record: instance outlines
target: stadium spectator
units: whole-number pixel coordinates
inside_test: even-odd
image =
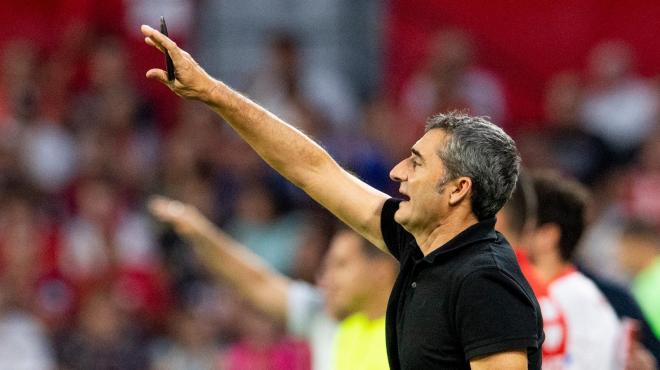
[[[253,77],[246,92],[264,106],[303,131],[313,133],[314,136],[318,136],[319,127],[311,126],[324,123],[329,124],[337,131],[352,131],[350,125],[357,117],[357,104],[351,86],[340,74],[327,70],[320,69],[316,66],[305,65],[299,40],[292,34],[280,32],[274,32],[271,36],[269,47],[264,59],[264,65]],[[320,115],[323,119],[308,119],[309,112],[314,112],[316,116]]]
[[[621,41],[609,40],[601,43],[592,50],[589,59],[589,82],[586,90],[581,113],[585,129],[604,140],[614,151],[618,163],[624,163],[630,160],[644,138],[654,126],[658,111],[658,99],[655,92],[648,82],[636,75],[634,56],[630,46]]]
[[[307,370],[311,369],[310,351],[307,343],[299,339],[295,339],[284,335],[280,324],[271,317],[260,311],[247,302],[243,302],[241,306],[241,320],[239,324],[240,332],[238,341],[227,348],[223,356],[221,368],[231,370],[251,369],[256,370]]]
[[[425,65],[413,76],[403,93],[403,108],[417,124],[421,122],[434,113],[466,108],[472,115],[482,115],[489,116],[493,122],[501,124],[506,117],[506,102],[501,84],[492,73],[476,66],[475,58],[476,49],[473,42],[467,33],[456,29],[449,29],[440,32],[436,35],[429,46],[429,55]]]
[[[32,370],[45,370],[54,369],[56,364],[51,340],[46,329],[41,323],[18,298],[22,294],[18,291],[20,287],[14,286],[12,281],[0,276],[0,369],[5,370],[17,369]]]
[[[152,112],[153,107],[146,101],[131,79],[127,79],[125,74],[130,65],[128,52],[120,39],[107,37],[98,41],[90,54],[89,71],[90,85],[75,96],[71,116],[71,125],[79,140],[81,167],[80,171],[83,176],[98,175],[112,176],[118,179],[120,188],[129,195],[134,197],[140,195],[154,179],[158,152],[157,147],[159,143]]]
[[[624,214],[627,218],[632,218],[644,220],[652,225],[660,228],[660,126],[650,132],[646,135],[636,159],[633,165],[629,167],[625,177],[624,184],[625,191],[621,200]]]
[[[38,51],[36,45],[29,40],[16,39],[4,46],[1,54],[0,95],[0,128],[4,135],[10,135],[12,131],[17,130],[24,120],[38,115],[36,104],[39,91],[35,79],[38,69]]]
[[[116,293],[130,308],[133,313],[144,316],[150,322],[157,322],[166,311],[168,303],[168,292],[160,272],[162,262],[151,227],[143,212],[130,206],[120,192],[115,181],[106,177],[82,178],[75,191],[75,212],[63,227],[62,245],[58,255],[58,266],[64,277],[71,281],[84,297],[99,284],[106,284],[112,286]]]
[[[538,127],[521,128],[516,134],[516,142],[520,151],[523,161],[528,168],[541,169],[552,169],[574,178],[588,185],[593,186],[597,180],[601,180],[607,176],[615,161],[614,154],[610,148],[602,139],[588,131],[584,128],[581,112],[584,90],[583,83],[577,73],[566,71],[553,75],[546,83],[544,94],[544,111],[545,115],[543,121],[538,123]]]
[[[25,40],[17,40],[9,43],[2,53],[2,76],[0,76],[0,96],[5,96],[0,106],[0,132],[3,136],[2,145],[12,152],[15,160],[25,178],[41,190],[54,194],[63,190],[69,183],[77,168],[75,141],[71,134],[60,121],[48,116],[44,110],[45,100],[52,92],[46,90],[42,83],[37,83],[35,76],[43,74],[43,66],[39,62],[39,52],[33,42]]]
[[[76,325],[69,330],[61,334],[57,339],[57,355],[60,368],[73,370],[92,369],[107,370],[118,369],[135,370],[147,368],[148,355],[138,322],[131,321],[122,308],[114,295],[102,286],[85,297],[82,304]]]
[[[150,370],[206,370],[225,369],[219,366],[221,349],[216,340],[218,327],[215,323],[214,313],[205,307],[210,305],[217,306],[217,302],[207,302],[203,300],[196,302],[189,298],[190,302],[186,301],[180,303],[178,307],[169,314],[167,325],[167,336],[161,337],[154,341],[150,349]],[[220,298],[207,291],[203,291],[210,298]]]
[[[244,182],[238,191],[236,202],[236,211],[234,216],[228,223],[226,229],[238,242],[248,247],[268,264],[284,274],[290,274],[300,235],[303,223],[302,214],[284,213],[280,208],[277,200],[283,198],[264,180],[259,179],[251,181]]]

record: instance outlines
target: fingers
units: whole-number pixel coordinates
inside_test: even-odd
[[[148,208],[151,213],[157,218],[162,221],[169,221],[168,212],[167,214],[168,205],[171,201],[170,199],[165,197],[159,196],[152,196],[148,202]]]
[[[141,31],[145,37],[146,42],[151,45],[158,48],[163,52],[163,49],[167,50],[174,61],[181,57],[180,50],[174,41],[169,38],[158,31],[154,29],[147,25],[141,25]],[[146,39],[148,39],[154,44],[150,44]]]
[[[146,77],[152,79],[157,80],[166,85],[169,85],[170,81],[169,82],[167,78],[167,74],[164,70],[160,69],[151,69],[146,72]]]
[[[165,53],[166,49],[161,46],[153,41],[154,40],[149,37],[145,37],[145,43],[153,47],[158,48],[161,52]]]
[[[148,208],[151,213],[156,217],[162,221],[168,222],[172,222],[176,220],[183,215],[186,206],[182,203],[178,201],[174,200],[161,196],[153,196],[148,202]]]
[[[176,231],[176,232],[185,237],[186,236],[196,235],[199,231],[198,230],[199,223],[196,211],[195,209],[181,202],[161,196],[152,196],[148,202],[148,209],[159,221],[170,224]]]
[[[170,201],[172,201],[172,199],[161,195],[154,195],[149,198],[148,203],[148,208],[151,210],[160,207],[160,205],[164,204]]]

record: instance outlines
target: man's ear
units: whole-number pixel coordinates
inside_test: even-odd
[[[472,182],[471,178],[467,177],[460,177],[447,184],[449,185],[448,189],[452,192],[450,192],[449,204],[452,206],[459,204],[462,200],[470,196],[472,188]]]

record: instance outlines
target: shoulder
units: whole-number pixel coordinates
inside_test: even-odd
[[[488,286],[495,289],[488,294],[496,294],[500,291],[506,291],[510,294],[512,291],[519,292],[531,300],[532,293],[530,288],[523,284],[524,279],[516,274],[496,266],[489,267],[481,267],[470,272],[462,274],[458,277],[459,283],[458,290],[470,290],[481,291],[484,287]]]
[[[502,274],[514,276],[517,278],[522,277],[519,264],[512,248],[508,242],[500,233],[496,233],[496,238],[477,242],[464,252],[463,261],[461,270],[466,277],[475,273],[479,276],[479,272],[484,273],[491,273],[498,270]]]
[[[479,269],[465,275],[458,290],[455,308],[455,325],[465,349],[466,356],[470,359],[480,356],[516,350],[527,349],[529,360],[535,362],[543,339],[542,318],[539,306],[530,288],[526,288],[524,284],[510,274],[497,267],[489,267]]]
[[[531,287],[523,275],[514,253],[508,242],[498,233],[498,239],[476,243],[471,254],[461,265],[454,278],[457,282],[457,288],[463,295],[477,294],[485,294],[484,289],[492,289],[487,294],[494,296],[504,294],[517,296],[520,301],[535,306],[537,302]]]

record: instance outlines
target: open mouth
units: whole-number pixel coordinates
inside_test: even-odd
[[[404,201],[410,201],[410,197],[407,195],[403,193],[400,193],[400,198]]]

